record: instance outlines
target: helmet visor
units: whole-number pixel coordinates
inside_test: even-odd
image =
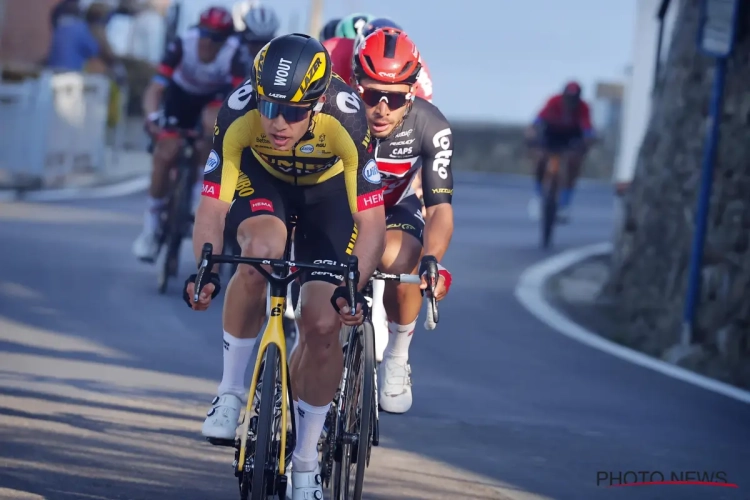
[[[264,98],[260,98],[258,104],[258,109],[261,115],[271,120],[281,115],[287,123],[296,123],[305,120],[312,108],[308,106],[299,106],[286,104],[267,100]]]

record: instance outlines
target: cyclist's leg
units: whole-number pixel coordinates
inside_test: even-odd
[[[536,220],[540,217],[543,191],[542,185],[546,164],[548,157],[547,151],[548,139],[548,133],[547,129],[541,129],[537,138],[533,143],[532,148],[532,157],[534,172],[534,193],[529,201],[527,209],[530,219]]]
[[[217,397],[213,400],[202,430],[204,436],[221,439],[234,439],[239,415],[247,394],[245,383],[246,370],[251,360],[257,337],[265,319],[266,295],[266,281],[254,267],[240,264],[226,288],[223,313],[223,376],[217,392]],[[281,258],[286,240],[284,186],[264,170],[251,155],[246,155],[251,165],[245,165],[238,181],[238,188],[227,217],[227,224],[235,228],[242,256],[264,258]]]
[[[293,499],[307,498],[306,492],[322,491],[315,480],[318,464],[317,446],[331,401],[340,382],[343,368],[343,360],[339,335],[341,323],[330,302],[335,287],[344,280],[343,269],[340,275],[324,272],[304,272],[301,277],[299,333],[301,338],[291,364],[293,389],[297,397],[298,431],[296,448],[293,455]],[[342,174],[322,184],[304,189],[305,200],[299,210],[299,218],[295,236],[296,259],[301,262],[320,262],[345,263],[354,247],[356,231],[348,203]]]
[[[138,258],[143,259],[153,258],[157,250],[156,234],[159,228],[160,215],[165,205],[169,184],[169,171],[175,160],[179,151],[180,139],[175,130],[182,128],[193,128],[200,117],[201,103],[172,82],[164,91],[163,105],[165,121],[162,134],[157,137],[152,158],[152,175],[144,221],[143,230],[133,244],[133,252]]]
[[[378,386],[380,404],[384,411],[395,413],[403,413],[409,410],[412,404],[412,392],[408,360],[409,348],[416,325],[418,315],[422,305],[422,298],[419,287],[390,281],[385,283],[383,302],[388,318],[388,340],[379,369]],[[396,274],[407,273],[416,273],[422,250],[422,235],[424,228],[424,220],[421,216],[421,205],[416,195],[411,195],[387,210],[386,248],[379,267],[383,272]]]
[[[583,134],[579,131],[570,135],[567,139],[567,151],[568,167],[567,184],[562,188],[560,196],[560,206],[564,216],[568,216],[569,207],[572,201],[575,188],[578,179],[580,175],[582,164],[585,156],[586,150],[583,139]]]

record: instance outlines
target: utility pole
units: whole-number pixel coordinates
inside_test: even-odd
[[[310,0],[310,14],[308,28],[308,35],[313,37],[317,37],[323,25],[323,0]]]

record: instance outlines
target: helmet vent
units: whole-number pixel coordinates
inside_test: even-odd
[[[384,52],[384,57],[389,58],[395,58],[397,40],[398,38],[398,34],[386,33],[385,37]]]

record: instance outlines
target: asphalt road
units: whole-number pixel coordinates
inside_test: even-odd
[[[748,406],[621,361],[567,339],[540,323],[516,302],[512,291],[523,269],[546,256],[538,247],[538,227],[526,219],[528,180],[478,178],[456,184],[456,231],[446,264],[456,276],[451,295],[442,305],[440,328],[430,333],[419,331],[411,348],[415,404],[406,416],[382,415],[381,447],[375,449],[367,478],[366,499],[542,499],[709,499],[750,497],[750,410]],[[194,500],[238,498],[230,450],[211,447],[200,436],[200,425],[221,376],[220,306],[200,315],[183,305],[176,286],[168,297],[157,295],[154,269],[133,260],[129,245],[140,229],[143,194],[120,198],[48,204],[0,204],[0,485],[0,499],[165,499]],[[610,236],[613,203],[609,187],[587,186],[578,192],[572,225],[559,229],[557,250],[602,241]],[[597,471],[723,471],[740,489],[692,486],[597,487]]]

